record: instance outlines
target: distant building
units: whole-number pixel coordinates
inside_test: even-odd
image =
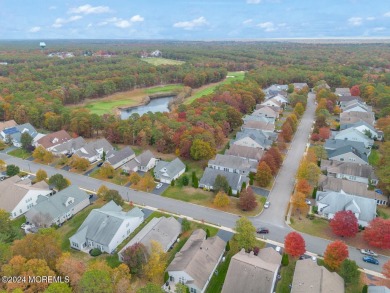
[[[2,140],[7,141],[9,140],[16,147],[21,147],[22,145],[21,140],[21,136],[23,133],[27,133],[32,137],[34,141],[33,142],[42,137],[30,123],[26,123],[21,125],[17,125],[13,127],[3,129],[0,133]]]
[[[335,90],[335,94],[339,96],[351,96],[351,93],[349,88],[336,88]]]
[[[87,143],[83,146],[77,151],[76,150],[75,155],[79,156],[80,158],[84,158],[91,162],[91,163],[102,159],[103,153],[104,151],[106,154],[110,151],[114,151],[114,147],[104,138],[93,141]]]
[[[144,172],[148,172],[148,171],[156,166],[156,164],[159,160],[155,157],[151,151],[148,150],[137,156],[132,160],[123,165],[122,168],[123,171],[128,173],[140,171]]]
[[[178,158],[177,158],[170,162],[162,161],[158,162],[154,170],[154,174],[156,179],[161,181],[161,182],[169,184],[174,180],[175,180],[181,176],[185,171],[186,167],[184,163]]]

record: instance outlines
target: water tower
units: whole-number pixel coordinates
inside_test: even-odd
[[[45,42],[40,42],[39,45],[43,51],[44,48],[45,50],[46,45]]]

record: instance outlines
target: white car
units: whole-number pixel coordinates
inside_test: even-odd
[[[308,199],[305,200],[306,204],[310,206],[312,204],[310,200]]]
[[[267,200],[264,205],[265,210],[266,209],[269,208],[270,204],[269,200],[268,202]]]
[[[360,249],[361,253],[367,255],[377,257],[378,255],[378,254],[371,250],[367,249],[361,249],[361,251]]]
[[[157,189],[161,188],[163,184],[162,183],[158,183],[156,187],[156,189]]]

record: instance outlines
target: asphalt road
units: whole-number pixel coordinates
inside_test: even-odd
[[[231,229],[235,227],[238,216],[213,209],[164,197],[150,193],[137,191],[124,186],[121,186],[106,182],[90,177],[77,174],[13,157],[4,153],[0,153],[0,159],[5,161],[8,164],[15,164],[25,171],[35,173],[39,169],[44,169],[47,173],[49,177],[57,173],[61,174],[77,186],[93,191],[97,191],[99,187],[103,184],[112,189],[116,189],[126,201],[132,201],[135,203],[159,209],[198,220],[203,220],[210,223]],[[302,119],[283,165],[276,179],[274,187],[268,196],[271,206],[260,215],[251,219],[256,227],[264,226],[269,228],[270,232],[266,237],[274,241],[284,243],[284,238],[289,232],[293,231],[289,226],[285,224],[285,216],[287,207],[294,183],[295,174],[305,149],[307,141],[311,128],[314,117],[315,108],[314,101],[314,95],[309,92],[309,99],[307,109]],[[349,247],[350,259],[355,260],[360,267],[374,271],[381,272],[382,266],[389,258],[384,256],[379,256],[380,266],[366,263],[362,261],[362,256],[356,248]],[[307,251],[320,255],[324,253],[326,247],[329,241],[324,239],[303,234],[306,242]]]

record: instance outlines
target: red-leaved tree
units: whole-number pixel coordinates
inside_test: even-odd
[[[355,236],[358,231],[358,221],[356,217],[352,211],[340,211],[335,214],[334,218],[330,221],[330,225],[334,234],[338,236],[352,237]]]
[[[296,191],[300,192],[306,195],[306,196],[312,193],[312,187],[306,179],[299,179],[296,186]]]
[[[285,252],[289,255],[293,257],[298,257],[305,253],[306,249],[305,246],[305,242],[303,238],[299,233],[295,232],[290,232],[290,233],[286,235],[284,244],[285,246]]]
[[[323,127],[319,129],[319,136],[321,140],[324,140],[329,138],[330,136],[330,129],[327,127]]]
[[[382,272],[385,277],[390,278],[390,260],[386,262],[383,266],[383,270]]]
[[[368,243],[370,245],[380,248],[385,249],[389,249],[390,247],[390,220],[386,220],[381,218],[376,218],[370,222],[368,227],[365,228],[364,233],[364,238]]]
[[[337,270],[339,269],[341,264],[349,255],[348,248],[346,244],[342,241],[338,240],[328,244],[328,245],[324,254],[324,261],[325,263],[329,268],[333,270]]]
[[[360,96],[360,89],[358,85],[354,85],[350,90],[352,96]]]
[[[239,202],[238,204],[241,209],[246,211],[250,211],[256,208],[257,207],[257,203],[255,195],[252,189],[253,188],[247,187],[249,188],[245,189],[240,193]]]

